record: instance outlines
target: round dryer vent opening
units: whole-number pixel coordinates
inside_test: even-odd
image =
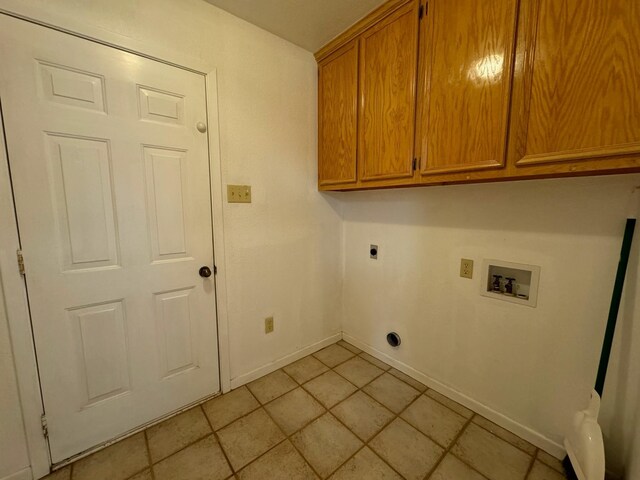
[[[401,339],[399,335],[395,332],[391,332],[387,334],[387,341],[393,348],[398,347],[401,343]]]

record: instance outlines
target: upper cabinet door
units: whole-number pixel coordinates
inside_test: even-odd
[[[418,25],[418,1],[413,1],[397,10],[362,34],[360,41],[360,97],[359,162],[360,180],[365,181],[408,178],[413,177],[413,153],[415,118],[415,104]]]
[[[421,160],[421,174],[444,173],[503,167],[505,156],[513,54],[518,4],[517,0],[429,0],[427,15],[422,24],[422,37],[420,72],[420,117],[417,124],[417,150]]]
[[[358,63],[358,42],[354,40],[337,51],[329,57],[321,62],[319,66],[318,94],[319,110],[318,137],[319,145],[319,186],[356,183],[357,119]]]
[[[613,167],[640,152],[640,3],[636,0],[522,0],[518,45],[518,62],[514,85],[509,153],[510,161],[519,166],[547,164],[545,168],[550,172],[567,168],[571,171],[581,169],[606,168],[597,158]]]

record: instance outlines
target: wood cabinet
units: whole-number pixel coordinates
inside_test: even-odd
[[[340,190],[597,174],[640,172],[640,8],[636,1],[624,0],[431,0],[390,0],[315,54],[320,66],[319,189]],[[338,89],[325,70],[340,52],[349,52],[349,60],[341,60],[342,79]],[[353,108],[353,94],[357,99],[357,108]],[[416,172],[414,158],[420,166]]]
[[[318,136],[319,148],[319,166],[318,173],[320,186],[338,185],[356,182],[357,120],[358,96],[358,41],[354,40],[335,52],[319,64],[318,100],[319,110]]]
[[[421,50],[420,77],[421,82],[420,115],[417,124],[416,153],[421,162],[421,176],[427,175],[504,167],[513,55],[517,14],[517,0],[458,0],[454,2],[447,0],[429,0],[428,13],[421,26]]]
[[[360,65],[359,74],[360,98],[358,143],[359,153],[358,157],[360,178],[362,182],[413,177],[413,155],[415,112],[417,48],[418,34],[418,2],[414,1],[402,7],[363,33],[360,39]]]
[[[640,6],[636,0],[521,0],[518,55],[522,62],[514,84],[509,159],[515,167],[515,176],[589,171],[623,170],[640,166]]]

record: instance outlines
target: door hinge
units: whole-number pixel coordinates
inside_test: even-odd
[[[16,255],[17,253],[17,259],[19,272],[21,275],[25,275],[24,257],[23,256],[22,250],[17,250]]]
[[[424,15],[424,5],[421,4],[419,7],[419,19],[422,19]]]
[[[48,426],[46,417],[43,413],[41,416],[41,423],[43,435],[47,439],[49,435],[48,430]]]
[[[412,164],[412,170],[415,171],[417,170],[417,158],[414,158]]]

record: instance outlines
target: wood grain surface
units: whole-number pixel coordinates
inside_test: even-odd
[[[413,147],[414,141],[418,23],[418,2],[414,1],[401,8],[365,32],[360,39],[360,118],[358,141],[359,174],[361,181],[413,177]]]
[[[504,166],[514,46],[518,0],[460,0],[453,2],[446,0],[430,0],[427,17],[422,25],[422,54],[420,70],[421,94],[420,98],[421,112],[417,142],[418,153],[421,158],[421,173],[429,174],[493,168]]]
[[[518,165],[538,164],[634,154],[640,154],[640,2],[623,0],[523,0],[523,11],[527,21],[522,25],[530,31],[524,36],[522,74],[522,85],[514,86],[514,110],[520,114],[515,120],[511,141],[513,145],[512,158]]]
[[[318,130],[319,166],[318,170],[319,180],[319,185],[332,185],[356,182],[357,124],[358,80],[358,40],[356,39],[326,58],[319,66],[318,95],[318,105],[319,119]]]

